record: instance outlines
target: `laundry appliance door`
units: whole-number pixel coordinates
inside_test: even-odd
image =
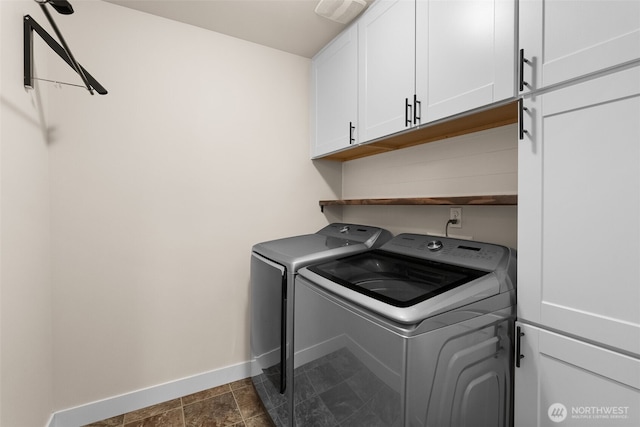
[[[251,346],[252,360],[254,364],[253,371],[264,375],[280,393],[284,393],[286,388],[286,356],[287,278],[287,268],[256,253],[252,253],[251,266],[251,301],[252,307]]]

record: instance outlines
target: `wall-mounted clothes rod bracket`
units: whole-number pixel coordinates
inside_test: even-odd
[[[23,20],[24,42],[24,87],[33,88],[33,79],[33,32],[35,31],[55,53],[67,63],[76,73],[78,73],[85,83],[89,91],[95,90],[99,94],[104,95],[108,93],[106,89],[88,72],[79,64],[73,62],[70,54],[29,15],[25,15]]]

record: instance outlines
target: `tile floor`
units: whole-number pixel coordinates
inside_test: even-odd
[[[251,379],[245,379],[165,402],[88,425],[83,427],[215,427],[222,426],[245,427],[272,427],[272,423],[257,395]]]
[[[295,369],[294,415],[297,426],[365,427],[395,427],[401,424],[401,395],[386,384],[348,349],[345,347],[318,358]],[[265,405],[277,427],[285,427],[288,423],[287,402],[279,392],[274,383],[279,384],[280,366],[276,365],[254,378],[258,395],[262,396]]]

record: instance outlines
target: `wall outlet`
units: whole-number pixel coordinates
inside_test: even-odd
[[[449,227],[454,228],[462,228],[462,210],[461,206],[456,208],[450,208],[450,219],[454,219],[458,221],[455,224],[453,223],[450,224]]]

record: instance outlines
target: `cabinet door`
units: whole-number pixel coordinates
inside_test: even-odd
[[[413,126],[413,98],[415,91],[415,0],[380,0],[358,21],[359,35],[359,63],[360,67],[359,90],[359,135],[362,142],[391,134]]]
[[[424,100],[427,121],[432,121],[513,97],[515,93],[515,22],[516,16],[514,0],[430,0],[417,3],[417,78],[418,96]]]
[[[575,0],[569,1],[547,0],[521,0],[519,4],[519,43],[528,61],[523,67],[523,78],[529,84],[523,88],[525,92],[538,89],[621,64],[640,58],[640,0]]]
[[[357,141],[357,76],[358,72],[357,57],[357,27],[353,26],[342,34],[315,56],[312,62],[312,86],[311,90],[312,102],[312,157],[317,157],[344,148]]]
[[[515,386],[514,427],[550,426],[640,426],[640,360],[532,326],[516,322],[516,332],[521,331],[519,354],[524,357],[520,359],[520,367],[515,368]]]
[[[518,317],[635,354],[640,355],[640,213],[640,67],[635,67],[525,100],[524,127],[528,132],[519,145],[519,170]]]

